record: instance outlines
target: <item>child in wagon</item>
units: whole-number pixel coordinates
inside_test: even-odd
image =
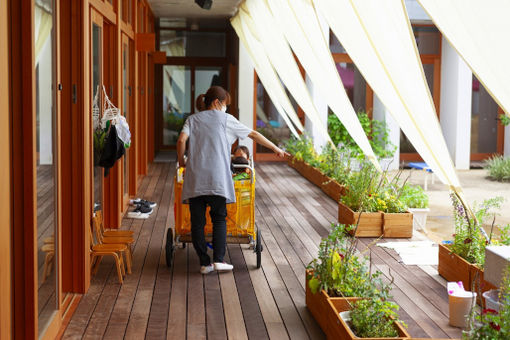
[[[249,168],[237,168],[233,165],[249,165],[249,157],[250,153],[248,148],[245,146],[237,146],[234,151],[233,155],[232,164],[233,180],[240,180],[249,179],[251,171]]]

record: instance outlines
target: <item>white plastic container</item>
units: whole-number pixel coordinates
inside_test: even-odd
[[[499,301],[499,292],[501,292],[497,289],[495,290],[491,290],[487,291],[482,294],[485,300],[487,308],[495,310],[499,312],[501,305]]]
[[[449,295],[449,323],[451,326],[465,328],[468,326],[468,318],[472,308],[475,305],[477,293],[464,291],[465,292],[461,292]]]
[[[413,215],[413,229],[417,231],[421,230],[426,231],[426,226],[427,216],[431,209],[427,208],[421,208],[423,209],[415,208],[409,208],[409,210]]]

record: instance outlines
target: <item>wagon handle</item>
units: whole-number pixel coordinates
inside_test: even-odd
[[[253,184],[254,174],[254,168],[248,165],[244,164],[232,164],[233,168],[242,168],[246,169],[246,168],[250,169],[251,173],[250,179],[251,183],[252,184]]]

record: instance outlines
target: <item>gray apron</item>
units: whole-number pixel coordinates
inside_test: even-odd
[[[226,198],[226,203],[231,203],[235,202],[235,194],[230,165],[230,157],[231,145],[228,144],[226,130],[227,114],[217,110],[209,110],[197,113],[189,117],[189,134],[188,157],[186,165],[182,195],[182,199],[183,203],[188,203],[189,198],[207,195],[212,195],[221,196]]]

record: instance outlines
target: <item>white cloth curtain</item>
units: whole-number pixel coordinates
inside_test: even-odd
[[[255,39],[242,21],[239,15],[231,19],[231,23],[239,38],[254,63],[255,69],[259,78],[270,98],[273,104],[291,131],[294,136],[299,137],[295,127],[300,131],[304,129],[278,77],[272,67],[259,42]]]
[[[314,105],[303,78],[292,53],[283,35],[280,31],[271,13],[263,1],[259,0],[247,0],[240,6],[238,14],[241,20],[246,26],[255,39],[260,42],[269,60],[288,90],[310,120],[327,138],[330,143],[332,143],[326,127],[326,122],[322,121]]]
[[[36,4],[35,9],[35,53],[36,65],[39,59],[40,53],[45,44],[49,37],[52,29],[53,22],[51,13],[50,13],[40,6]]]
[[[380,167],[366,135],[351,104],[337,70],[319,21],[315,13],[313,5],[309,0],[264,0],[260,2],[267,4],[273,15],[274,21],[283,33],[307,74],[323,96],[331,109],[344,125],[351,136],[367,157],[379,170]]]
[[[510,0],[492,0],[488,1],[472,0],[418,0],[439,29],[466,62],[484,86],[506,113],[510,117],[510,88],[509,84],[510,74],[510,46],[509,42],[510,32]]]
[[[460,184],[443,137],[430,92],[428,88],[412,30],[403,1],[385,0],[313,0],[317,10],[324,16],[331,28],[366,80],[395,119],[418,152],[443,183],[460,193]]]

